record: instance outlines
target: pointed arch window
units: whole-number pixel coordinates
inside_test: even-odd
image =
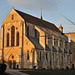
[[[29,60],[29,49],[27,52],[27,60]]]
[[[14,15],[12,15],[12,21],[14,19]]]
[[[19,32],[17,32],[16,39],[16,45],[19,46]]]
[[[11,46],[14,46],[15,42],[15,27],[13,25],[11,28]]]
[[[7,33],[7,48],[9,45],[9,33]]]

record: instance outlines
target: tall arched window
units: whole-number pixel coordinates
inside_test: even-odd
[[[9,33],[7,33],[7,48],[9,45]]]
[[[11,28],[11,46],[14,46],[15,42],[15,27],[13,25]]]
[[[27,52],[27,60],[29,60],[29,49]]]
[[[19,46],[19,32],[17,32],[16,39],[16,45]]]

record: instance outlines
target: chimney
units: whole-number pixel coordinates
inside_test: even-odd
[[[59,29],[62,33],[63,32],[63,28],[60,24]]]

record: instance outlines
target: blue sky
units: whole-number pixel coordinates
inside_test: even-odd
[[[74,25],[64,18],[61,14],[62,14],[72,21],[75,22],[75,0],[0,0],[0,28],[1,26],[1,25],[4,20],[12,8],[13,5],[14,7],[14,8],[22,11],[26,13],[30,14],[39,18],[40,18],[41,14],[41,7],[42,9],[42,13],[43,19],[52,23],[54,23],[58,28],[60,25],[61,24],[63,26],[64,30],[64,32],[75,32],[75,25]]]

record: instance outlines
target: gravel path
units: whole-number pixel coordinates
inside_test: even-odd
[[[8,70],[5,72],[9,75],[30,75],[25,73],[20,72],[18,71],[20,70]]]

